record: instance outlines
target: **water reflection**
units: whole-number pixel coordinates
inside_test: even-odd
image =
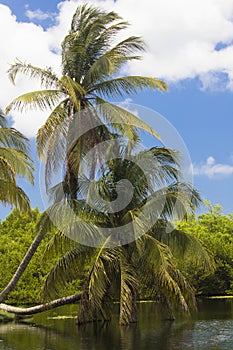
[[[51,311],[34,317],[31,321],[34,324],[10,324],[0,325],[0,350],[111,350],[184,350],[188,349],[197,350],[233,350],[233,300],[228,299],[224,300],[203,300],[199,302],[199,313],[191,319],[178,319],[173,322],[164,319],[158,309],[157,304],[153,303],[140,304],[140,318],[139,323],[124,327],[119,327],[115,317],[111,323],[100,323],[90,324],[77,328],[75,324],[75,318],[77,311],[77,306],[73,305],[68,307],[63,307],[56,311]]]

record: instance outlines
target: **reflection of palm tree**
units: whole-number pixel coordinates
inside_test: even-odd
[[[6,109],[7,113],[14,109],[21,111],[28,108],[33,108],[43,110],[48,109],[52,110],[47,120],[37,133],[37,149],[40,159],[46,158],[46,181],[49,185],[49,175],[59,167],[65,147],[64,143],[72,131],[71,126],[74,115],[79,117],[78,111],[86,110],[80,115],[88,114],[90,126],[96,121],[100,121],[100,115],[108,123],[112,123],[112,128],[117,130],[133,142],[137,142],[137,135],[135,128],[145,129],[156,136],[157,134],[144,122],[131,113],[103,99],[131,94],[146,88],[166,90],[166,85],[158,79],[138,76],[127,76],[117,77],[124,64],[139,58],[135,53],[143,50],[143,43],[140,38],[132,36],[113,46],[116,35],[129,25],[113,12],[107,13],[101,10],[85,6],[77,7],[73,19],[70,32],[65,38],[62,45],[62,60],[63,76],[59,78],[50,69],[42,69],[29,64],[25,64],[19,61],[12,65],[9,71],[10,78],[14,83],[16,77],[20,72],[32,78],[40,79],[43,90],[29,92],[14,99]],[[71,198],[76,198],[77,186],[77,175],[81,158],[86,151],[111,134],[106,125],[98,128],[94,128],[83,136],[79,138],[74,147],[65,153],[66,161],[66,181],[68,188],[67,195]],[[12,291],[18,280],[33,256],[44,235],[51,227],[51,223],[45,212],[38,225],[38,234],[12,279],[6,288],[0,295],[0,303]],[[82,123],[77,123],[77,131],[82,127]],[[87,124],[88,117],[84,120]]]
[[[26,144],[28,140],[19,132],[13,128],[8,127],[6,119],[0,110],[0,201],[4,204],[9,204],[23,210],[29,211],[30,209],[29,199],[21,187],[18,186],[16,182],[16,176],[22,177],[28,180],[33,184],[33,175],[32,173],[33,169],[32,162],[30,158],[27,153],[27,148]]]
[[[131,324],[130,326],[126,327],[120,327],[120,348],[123,349],[129,350],[133,349],[137,349],[138,345],[139,343],[140,345],[140,328],[136,325],[138,324]]]
[[[79,233],[88,237],[98,234],[102,234],[102,227],[115,228],[119,226],[124,235],[130,234],[135,238],[134,242],[123,245],[121,239],[117,242],[117,238],[109,236],[103,240],[100,248],[95,248],[83,246],[58,233],[53,238],[48,248],[47,253],[54,251],[63,254],[47,277],[43,295],[51,295],[69,282],[79,277],[82,270],[89,266],[89,271],[78,312],[78,322],[82,323],[90,321],[100,317],[105,319],[109,317],[109,304],[105,302],[112,299],[120,301],[120,324],[127,324],[137,320],[137,302],[140,282],[149,286],[151,293],[161,299],[170,310],[179,304],[186,313],[195,306],[194,292],[177,267],[171,250],[179,248],[185,251],[192,250],[197,261],[203,260],[209,268],[211,263],[207,253],[197,240],[176,230],[174,234],[163,232],[156,223],[149,232],[147,227],[151,227],[151,217],[155,209],[159,208],[160,212],[157,218],[166,223],[168,219],[173,214],[183,217],[187,211],[196,207],[200,200],[196,191],[186,184],[178,182],[178,166],[175,152],[164,148],[154,148],[148,151],[142,151],[135,154],[131,157],[131,161],[127,160],[128,148],[121,144],[121,158],[111,160],[103,170],[103,174],[95,184],[95,191],[100,193],[104,199],[111,203],[116,197],[116,185],[122,179],[128,179],[134,186],[134,192],[131,203],[122,210],[115,213],[100,212],[92,208],[81,199],[70,202],[66,201],[55,205],[51,212],[54,216],[63,218],[66,211],[66,205],[71,206],[76,212],[76,216],[72,224],[75,229],[77,241],[79,240]],[[144,167],[143,171],[137,168],[138,159],[144,159]],[[123,231],[126,224],[130,225],[131,231]],[[115,244],[115,248],[109,248],[111,241]],[[73,231],[70,225],[68,230]],[[160,209],[161,200],[163,205]],[[143,211],[147,214],[141,215]]]

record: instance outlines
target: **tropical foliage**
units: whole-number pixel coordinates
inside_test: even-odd
[[[15,209],[5,220],[0,223],[0,264],[1,268],[0,273],[0,288],[2,291],[14,273],[35,236],[37,232],[36,226],[42,215],[40,214],[38,209],[31,210],[30,213],[23,213]],[[44,263],[43,256],[45,248],[51,238],[52,232],[49,237],[48,235],[41,243],[27,269],[18,283],[7,299],[9,303],[20,305],[25,304],[39,304],[41,289],[47,274],[57,260],[55,259]],[[80,289],[79,285],[82,281],[77,281],[73,285],[69,285],[63,292],[62,296],[69,295]]]
[[[60,223],[69,227],[69,232],[63,230],[54,235],[46,251],[46,255],[48,259],[62,253],[62,257],[58,260],[47,277],[43,294],[46,297],[54,297],[68,282],[78,279],[81,273],[85,268],[87,276],[78,312],[78,323],[85,323],[99,318],[108,319],[110,310],[109,301],[119,301],[120,324],[127,324],[137,320],[137,301],[140,297],[140,292],[147,293],[150,297],[159,299],[166,307],[169,313],[169,317],[174,317],[172,311],[179,305],[183,311],[188,312],[195,307],[194,291],[177,267],[175,259],[172,252],[178,251],[182,254],[188,252],[193,252],[194,261],[210,271],[213,266],[207,252],[201,245],[197,239],[178,230],[170,233],[166,233],[166,225],[173,214],[184,218],[188,210],[194,209],[198,204],[200,200],[198,193],[186,184],[178,182],[178,166],[175,152],[165,148],[154,147],[153,149],[136,152],[129,161],[128,147],[120,142],[121,158],[110,160],[103,172],[102,176],[93,185],[92,195],[97,192],[105,199],[103,208],[98,198],[98,211],[81,199],[69,201],[66,200],[50,208],[52,217],[62,218]],[[117,196],[117,185],[121,179],[126,179],[134,184],[134,194],[128,206],[113,213],[105,209],[106,201],[113,203]],[[93,240],[100,243],[97,248],[84,246],[78,243],[84,234],[90,242],[90,236],[94,236]],[[66,206],[71,206],[76,215],[71,223],[70,216],[66,218]],[[99,241],[97,235],[104,237],[103,227],[108,227],[113,233]],[[144,159],[145,165],[143,171],[137,168],[138,159]],[[153,212],[160,209],[155,225],[151,223]],[[132,236],[131,242],[126,243],[122,239],[123,235]],[[129,187],[123,187],[127,197]],[[73,241],[64,234],[72,235]],[[84,220],[80,226],[80,219]],[[113,231],[118,228],[117,234]],[[147,213],[141,216],[143,212]]]
[[[21,260],[32,240],[35,234],[35,226],[40,214],[38,210],[33,210],[30,215],[21,213],[19,210],[14,210],[4,221],[0,223],[0,240],[1,252],[0,257],[1,271],[0,286],[1,290],[6,286],[11,277]],[[38,297],[39,289],[43,276],[42,269],[39,265],[41,260],[40,256],[42,252],[38,252],[34,259],[31,262],[26,273],[20,281],[16,289],[11,294],[8,301],[12,303],[35,303]]]
[[[137,142],[136,128],[144,129],[157,136],[156,132],[138,117],[118,106],[104,100],[106,98],[130,94],[142,89],[149,88],[161,90],[166,90],[166,84],[157,79],[137,76],[119,76],[123,65],[132,60],[141,58],[136,54],[144,49],[144,44],[140,38],[133,36],[115,44],[114,43],[118,34],[129,25],[113,12],[107,13],[99,9],[84,5],[77,8],[72,21],[70,33],[66,36],[62,44],[62,71],[63,75],[59,78],[50,68],[44,69],[18,61],[12,65],[9,71],[10,78],[14,84],[16,76],[21,73],[41,81],[42,90],[26,93],[13,100],[6,109],[7,114],[13,109],[21,111],[30,108],[34,109],[49,110],[50,114],[47,120],[37,133],[37,149],[40,159],[45,159],[46,174],[45,178],[46,186],[49,187],[51,174],[55,172],[65,164],[64,190],[68,198],[75,199],[78,189],[77,177],[79,172],[79,165],[83,155],[101,141],[112,137],[112,131],[117,130],[133,143]],[[51,229],[51,223],[45,212],[43,217],[38,225],[38,234],[9,284],[0,294],[0,301],[3,301],[16,284],[44,236],[45,232]],[[101,156],[97,149],[92,165],[92,173],[96,165],[96,161]],[[108,122],[112,125],[109,130]]]
[[[208,212],[201,214],[197,217],[193,216],[189,216],[187,222],[182,222],[178,224],[178,227],[186,232],[199,239],[204,246],[208,247],[209,251],[215,260],[216,266],[215,272],[211,274],[208,273],[201,268],[193,265],[188,258],[185,262],[185,264],[181,264],[181,267],[199,295],[224,295],[228,294],[233,295],[233,214],[224,215],[221,211],[221,206],[217,205],[213,207],[210,203],[206,202],[208,208]]]
[[[154,238],[163,244],[168,244],[173,254],[173,262],[175,258],[177,267],[188,280],[195,289],[195,294],[204,296],[233,294],[232,287],[233,283],[232,244],[233,219],[232,214],[224,215],[218,205],[214,207],[210,206],[207,212],[198,216],[189,216],[188,220],[179,223],[179,238],[182,243],[174,244],[178,236],[175,230],[166,235],[167,222],[159,220],[157,224],[157,230],[154,229]],[[48,274],[61,257],[77,245],[64,237],[61,239],[58,234],[52,239],[52,235],[47,237],[42,242],[30,264],[21,278],[17,286],[7,299],[8,302],[14,304],[37,304],[40,300],[41,288],[45,281]],[[36,224],[40,218],[41,214],[37,210],[33,210],[30,216],[21,213],[15,209],[0,225],[0,264],[6,268],[1,269],[0,288],[4,288],[14,272],[26,251],[36,233]],[[194,259],[190,262],[190,256],[193,250],[185,249],[187,254],[183,255],[184,249],[179,249],[186,243],[182,236],[182,231],[187,232],[186,237],[199,237],[199,241],[208,247],[208,251],[214,256],[216,267],[215,271],[210,273],[203,270],[201,264],[197,265]],[[85,280],[91,268],[91,262],[87,261],[86,266],[83,270],[84,276],[80,272],[78,263],[77,270],[74,275],[75,281],[67,284],[67,288],[58,286],[55,293],[50,290],[51,297],[56,293],[60,296],[68,295],[83,291]],[[151,299],[156,297],[154,290],[154,279],[144,284],[144,281],[140,281],[140,299]],[[46,251],[45,255],[48,259],[44,260],[44,251]],[[173,243],[169,238],[173,237]],[[95,250],[92,248],[93,256]],[[200,252],[195,257],[200,256]]]
[[[18,61],[12,65],[9,71],[10,78],[14,83],[16,77],[20,72],[32,78],[40,79],[43,90],[26,93],[16,98],[6,109],[8,114],[13,108],[22,111],[29,108],[46,110],[52,110],[47,120],[37,133],[37,149],[40,159],[46,158],[46,181],[49,182],[49,175],[61,165],[60,161],[66,159],[66,179],[69,190],[69,194],[73,199],[77,190],[77,182],[76,178],[81,157],[87,150],[91,149],[102,140],[111,137],[111,133],[106,126],[110,123],[113,128],[133,142],[137,141],[136,128],[144,129],[157,137],[157,133],[142,120],[130,112],[104,99],[130,95],[146,88],[162,90],[167,90],[166,84],[157,79],[141,76],[121,76],[122,67],[130,61],[140,59],[138,53],[144,49],[143,41],[138,37],[132,36],[116,43],[116,36],[129,25],[113,12],[106,13],[102,10],[85,5],[78,7],[73,17],[70,32],[65,38],[62,44],[62,75],[59,79],[51,68],[43,69]],[[74,130],[79,137],[74,146],[72,136]],[[72,146],[68,143],[67,139],[72,142]],[[100,155],[96,154],[97,160]]]
[[[121,76],[122,67],[132,60],[139,59],[138,53],[144,49],[142,39],[133,36],[116,43],[116,36],[129,25],[113,12],[107,12],[84,5],[77,8],[72,21],[70,33],[66,36],[62,44],[62,75],[59,79],[51,68],[43,69],[18,61],[10,67],[9,74],[13,83],[20,72],[32,78],[40,79],[43,90],[26,93],[15,99],[7,108],[7,113],[14,109],[21,111],[27,108],[49,109],[50,114],[47,120],[37,133],[37,148],[40,159],[45,159],[46,185],[54,202],[40,218],[37,224],[37,235],[6,289],[0,296],[1,301],[12,290],[34,254],[46,233],[54,230],[53,222],[59,229],[53,236],[46,250],[45,257],[52,258],[59,257],[47,277],[42,295],[50,298],[64,290],[64,286],[74,281],[81,281],[83,290],[78,311],[78,323],[84,323],[101,318],[109,319],[109,302],[114,300],[119,302],[120,324],[127,324],[137,320],[137,304],[143,285],[144,291],[164,304],[172,319],[174,310],[178,305],[185,313],[195,307],[194,291],[178,268],[175,259],[175,254],[193,254],[195,261],[211,271],[212,262],[207,253],[196,238],[179,230],[169,233],[166,228],[170,219],[185,217],[190,210],[194,210],[200,202],[199,194],[190,186],[179,181],[179,166],[176,153],[169,149],[154,147],[149,150],[138,150],[139,139],[138,128],[158,137],[157,133],[138,117],[107,100],[120,96],[126,96],[146,88],[166,90],[166,85],[158,79],[138,76]],[[111,144],[103,153],[100,146],[106,140],[115,141],[115,147],[119,156],[105,163],[105,154],[111,152]],[[110,210],[120,194],[131,199],[127,206],[118,210]],[[63,181],[51,187],[53,175],[64,165]],[[93,154],[84,170],[81,166],[81,162],[91,149]],[[130,198],[128,182],[133,183],[134,189]],[[78,243],[84,240],[89,242],[88,246]],[[127,184],[122,182],[122,178],[128,180]],[[138,165],[143,162],[143,171]],[[105,227],[111,233],[106,235]]]
[[[0,110],[0,201],[4,204],[9,204],[25,211],[29,211],[30,209],[29,199],[23,189],[17,185],[16,178],[18,176],[27,180],[33,183],[33,168],[32,161],[28,154],[28,140],[17,130],[8,126],[8,121]]]

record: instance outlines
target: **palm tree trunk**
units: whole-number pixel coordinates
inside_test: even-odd
[[[39,232],[26,253],[23,259],[19,265],[14,275],[8,284],[0,294],[0,303],[1,303],[6,299],[8,295],[15,287],[21,276],[25,270],[35,253],[44,236],[45,235],[40,232]]]
[[[20,278],[30,262],[36,251],[41,242],[44,237],[46,232],[50,230],[52,226],[52,223],[46,211],[41,217],[38,223],[37,224],[37,230],[38,232],[35,238],[18,267],[14,275],[8,284],[0,294],[0,303],[1,303],[6,299],[8,295],[15,287]]]
[[[25,308],[20,308],[12,306],[5,304],[0,304],[0,309],[7,312],[12,313],[16,315],[23,316],[27,316],[32,315],[46,311],[65,305],[72,304],[80,300],[82,294],[76,294],[74,295],[73,295],[54,300],[45,304],[38,305],[33,307]]]

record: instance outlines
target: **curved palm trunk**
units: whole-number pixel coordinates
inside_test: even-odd
[[[10,292],[14,289],[21,276],[25,270],[35,253],[44,236],[44,234],[40,232],[39,232],[37,236],[35,238],[17,269],[14,275],[8,284],[0,294],[0,303],[4,301],[7,297]]]
[[[32,315],[46,311],[65,305],[72,304],[80,300],[82,294],[77,294],[73,295],[54,300],[45,304],[38,305],[33,307],[25,308],[21,308],[15,307],[5,304],[0,304],[0,309],[7,312],[15,314],[21,316],[27,316]]]
[[[52,227],[53,226],[47,213],[48,212],[44,212],[41,217],[38,223],[37,224],[37,230],[38,232],[34,240],[25,255],[18,267],[14,275],[8,284],[0,294],[0,303],[4,301],[7,297],[8,295],[15,287],[20,278],[30,262],[45,235]]]

